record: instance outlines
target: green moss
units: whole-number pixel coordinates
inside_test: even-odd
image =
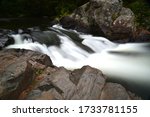
[[[44,70],[42,69],[36,69],[35,71],[35,75],[38,76],[42,74]]]
[[[120,15],[118,13],[114,13],[113,15],[112,13],[112,19],[113,21]]]

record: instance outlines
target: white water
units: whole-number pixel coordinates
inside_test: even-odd
[[[13,36],[15,40],[15,44],[13,45],[8,46],[7,48],[16,48],[27,49],[41,52],[42,53],[47,54],[52,60],[54,65],[58,66],[63,66],[68,69],[72,70],[75,69],[80,68],[85,65],[89,65],[96,68],[100,69],[107,76],[111,78],[115,78],[118,81],[124,83],[124,81],[129,88],[133,88],[132,90],[139,93],[140,95],[144,95],[144,97],[146,97],[145,95],[150,95],[150,53],[149,48],[144,47],[148,44],[141,43],[133,44],[116,44],[102,37],[95,37],[91,35],[88,35],[80,34],[80,38],[84,39],[81,43],[91,48],[95,53],[90,53],[86,51],[78,46],[72,41],[71,40],[69,36],[61,35],[58,34],[62,44],[58,47],[59,46],[51,46],[47,47],[45,44],[41,44],[37,42],[33,43],[30,39],[28,40],[24,40],[23,42],[21,35],[17,34],[18,35],[11,35]],[[54,27],[56,28],[60,28],[61,27]],[[64,30],[66,29],[61,28],[62,29]]]

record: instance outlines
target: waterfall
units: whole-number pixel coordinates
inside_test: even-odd
[[[66,68],[71,70],[75,69],[80,68],[85,65],[89,65],[96,68],[100,69],[110,80],[121,83],[128,88],[141,96],[146,99],[150,97],[150,43],[132,43],[120,44],[114,43],[103,37],[98,37],[90,35],[80,33],[73,30],[67,30],[58,25],[54,25],[53,27],[49,27],[49,31],[41,31],[39,36],[34,37],[32,34],[30,38],[24,38],[23,34],[14,34],[11,36],[15,39],[15,44],[10,45],[6,47],[7,49],[12,48],[28,49],[31,50],[40,52],[49,55],[54,65],[58,66],[58,67],[62,66]],[[50,45],[48,41],[52,41],[53,39],[59,40],[60,44],[55,45]],[[36,38],[34,42],[31,38],[34,38]],[[40,39],[40,35],[45,35],[47,36],[42,36]]]

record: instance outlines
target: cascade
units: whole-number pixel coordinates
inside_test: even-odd
[[[40,52],[49,55],[54,65],[58,66],[58,67],[62,66],[66,68],[71,70],[75,69],[80,68],[85,65],[89,65],[96,68],[100,69],[109,79],[110,80],[121,83],[134,92],[146,99],[150,98],[150,44],[148,43],[132,43],[120,44],[114,43],[103,37],[98,37],[90,35],[80,33],[76,31],[72,30],[67,30],[58,25],[54,25],[53,27],[49,27],[49,31],[45,31],[45,32],[41,34],[45,34],[48,35],[47,38],[42,37],[44,38],[41,39],[37,37],[36,41],[31,40],[32,36],[32,34],[30,38],[25,38],[24,39],[22,34],[14,34],[11,36],[15,39],[15,43],[6,47],[7,49],[12,48],[28,49],[31,50]],[[54,39],[56,36],[58,40],[59,38],[60,44],[58,45],[49,45],[46,43],[48,39],[49,40]],[[54,32],[52,36],[50,32]],[[46,39],[46,41],[43,40]]]

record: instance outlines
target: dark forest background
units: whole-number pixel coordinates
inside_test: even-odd
[[[0,0],[0,18],[14,18],[33,17],[46,17],[57,18],[61,18],[61,17],[69,14],[75,9],[85,3],[89,1],[90,0]],[[150,27],[150,5],[148,0],[123,0],[124,4],[125,7],[129,7],[135,13],[136,17],[137,24],[141,26],[145,27],[149,29]]]
[[[0,17],[6,17],[4,18],[13,17],[41,17],[46,16],[51,17],[55,16],[64,15],[64,14],[72,12],[74,9],[83,4],[89,1],[87,0],[1,0],[0,3]]]

